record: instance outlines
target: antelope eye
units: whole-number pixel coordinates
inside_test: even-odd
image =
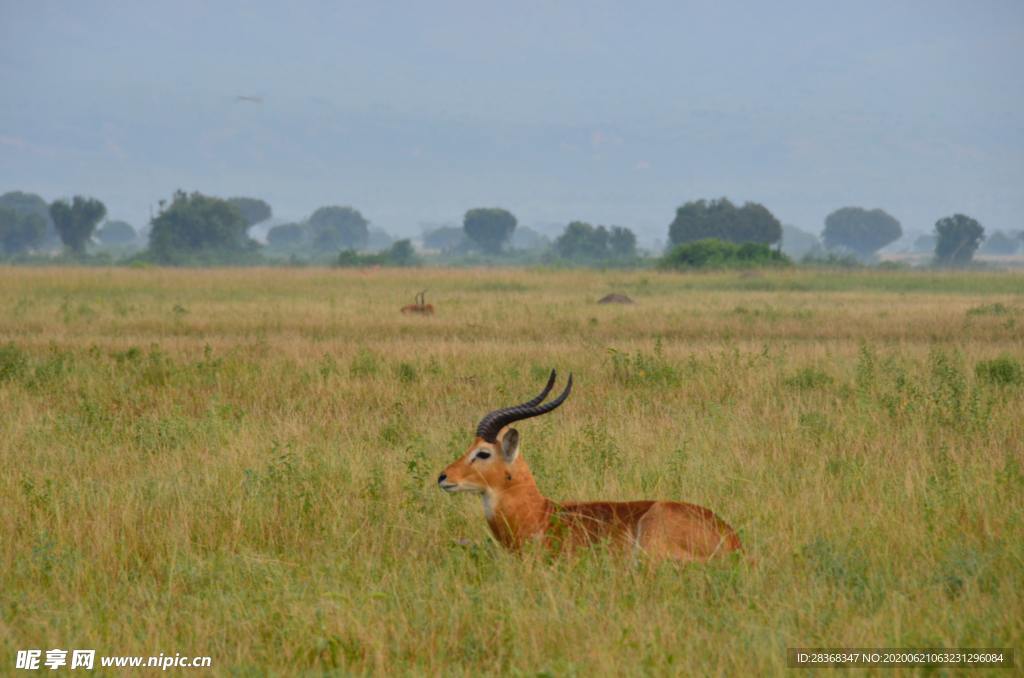
[[[476,453],[475,458],[478,459],[487,459],[491,457],[491,453],[487,451],[481,450]]]

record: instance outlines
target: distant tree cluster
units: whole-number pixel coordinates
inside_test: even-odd
[[[990,236],[986,238],[979,249],[987,254],[1000,255],[1013,255],[1017,253],[1021,246],[1021,237],[1016,237],[1001,231],[996,231]]]
[[[636,236],[630,229],[617,226],[607,228],[603,226],[595,227],[585,222],[575,221],[570,223],[554,243],[555,249],[562,258],[579,262],[600,262],[617,259],[628,259],[636,256]]]
[[[456,226],[440,226],[424,233],[422,237],[422,241],[425,248],[447,254],[455,253],[466,249],[468,242],[464,229]]]
[[[0,196],[0,253],[7,256],[28,255],[53,250],[62,245],[72,256],[83,257],[90,245],[117,247],[136,244],[138,235],[132,226],[123,221],[109,220],[99,226],[107,211],[104,203],[94,198],[75,196],[71,199],[59,199],[50,204],[38,195],[14,191]]]
[[[463,227],[466,237],[483,252],[487,254],[500,254],[517,226],[517,219],[510,211],[500,208],[474,208],[466,212],[463,222]]]
[[[21,214],[7,207],[0,206],[0,250],[7,255],[19,254],[30,250],[43,239],[46,229],[46,221],[34,214]]]
[[[468,234],[465,226],[460,227],[453,224],[438,225],[424,230],[421,240],[426,250],[437,252],[447,256],[461,256],[476,252],[491,254],[506,253],[515,250],[539,252],[548,248],[551,242],[547,237],[528,227],[519,225],[517,222],[510,235],[501,241],[500,251],[495,252],[496,245],[490,241],[482,242],[479,236],[474,240]],[[512,218],[502,215],[495,230],[503,229],[516,218],[505,210],[500,210]],[[468,215],[473,228],[480,229],[480,212]],[[495,238],[500,240],[504,234],[499,232]]]
[[[39,195],[14,191],[0,195],[0,253],[8,256],[27,253],[44,247],[47,240],[56,238],[56,232],[52,225],[47,204]]]
[[[527,226],[517,226],[512,235],[510,242],[513,248],[518,250],[535,251],[543,250],[547,248],[551,245],[551,241],[548,237],[534,229]]]
[[[822,235],[825,246],[830,250],[844,249],[864,258],[872,257],[881,248],[899,239],[902,235],[902,229],[899,221],[881,209],[868,210],[858,207],[844,207],[831,213],[826,217],[824,230]]]
[[[822,259],[840,261],[846,253],[862,260],[874,258],[879,250],[902,237],[902,230],[899,220],[880,209],[866,209],[858,207],[844,207],[829,214],[826,218],[822,238],[829,251]],[[997,232],[986,241],[983,227],[973,218],[959,214],[937,220],[933,234],[920,235],[912,245],[918,251],[934,251],[934,264],[942,266],[963,266],[969,264],[984,241],[986,251],[991,253],[1014,254],[1020,245],[1008,234]]]
[[[371,225],[359,210],[349,205],[323,205],[302,221],[272,224],[273,207],[260,198],[238,196],[226,199],[178,190],[149,223],[147,250],[135,257],[164,264],[261,262],[260,246],[248,233],[253,226],[266,223],[266,251],[272,256],[308,257],[341,266],[412,265],[420,260],[410,240],[394,241],[388,233]],[[846,206],[827,215],[821,237],[781,223],[765,206],[751,201],[738,206],[724,197],[689,201],[678,207],[669,228],[669,249],[660,264],[669,268],[745,265],[780,265],[791,256],[822,265],[858,265],[877,260],[877,252],[903,237],[901,222],[884,210]],[[532,229],[519,226],[515,215],[501,207],[476,207],[465,212],[461,227],[451,223],[423,232],[423,247],[447,256],[500,256],[516,262],[552,262],[560,260],[599,265],[637,260],[637,236],[628,228],[571,221],[554,241]],[[99,199],[78,195],[48,203],[36,194],[13,191],[0,195],[0,257],[51,256],[62,244],[67,256],[82,258],[94,253],[125,254],[140,246],[141,235],[131,224],[114,219],[104,221],[108,209]],[[913,246],[918,251],[933,251],[936,266],[968,266],[977,251],[998,255],[1014,255],[1022,249],[1024,234],[998,231],[987,237],[981,224],[967,215],[956,214],[937,220],[933,233],[918,237]]]
[[[366,249],[370,242],[372,234],[377,245],[386,247],[391,244],[389,235],[379,229],[371,229],[369,222],[358,210],[350,206],[331,205],[318,208],[308,219],[300,223],[295,222],[279,224],[269,229],[267,233],[267,243],[273,248],[283,250],[296,250],[303,249],[313,252],[333,253],[345,250],[359,251]]]
[[[851,206],[835,210],[826,217],[822,238],[824,252],[815,236],[791,226],[783,227],[764,205],[748,202],[739,208],[725,197],[715,200],[699,200],[688,202],[678,208],[669,229],[670,246],[704,241],[700,247],[683,251],[674,250],[672,261],[685,266],[706,265],[689,262],[694,257],[715,260],[734,256],[713,243],[750,243],[771,244],[782,240],[781,246],[788,254],[819,262],[861,262],[875,259],[878,251],[900,239],[903,234],[900,221],[880,208],[870,209]],[[1020,249],[1024,233],[1016,236],[997,231],[986,240],[983,227],[975,220],[965,215],[957,214],[936,221],[934,234],[920,236],[913,245],[920,251],[934,250],[934,263],[944,266],[962,266],[969,263],[981,245],[987,253],[1012,255]],[[586,224],[572,224],[559,241],[560,250],[584,251],[593,237]],[[670,261],[667,254],[662,263]]]
[[[0,207],[4,207],[14,211],[20,214],[34,214],[49,222],[49,207],[47,202],[40,196],[35,194],[18,191],[11,191],[0,196]]]
[[[247,197],[232,197],[226,201],[236,207],[250,227],[268,220],[273,216],[272,208],[268,203],[260,199]]]
[[[136,242],[138,238],[138,234],[134,228],[126,222],[118,220],[108,220],[97,230],[95,238],[102,244],[109,246],[125,246]]]
[[[210,260],[229,262],[252,260],[259,246],[248,234],[250,227],[273,218],[272,207],[261,199],[241,197],[222,199],[197,193],[187,194],[178,190],[170,204],[153,220],[150,235],[149,256],[160,263],[179,263]],[[355,262],[359,265],[369,262],[373,255],[359,255],[371,242],[383,250],[380,260],[395,265],[407,265],[414,255],[410,242],[393,243],[389,235],[380,229],[371,229],[369,222],[358,210],[350,206],[330,205],[318,208],[305,221],[276,224],[266,231],[267,246],[272,251],[289,254],[334,255],[336,263]]]
[[[763,205],[749,201],[739,208],[725,197],[715,200],[699,200],[686,203],[677,209],[676,216],[669,228],[669,239],[671,246],[708,239],[737,243],[755,243],[770,244],[777,243],[782,238],[782,226],[778,219]]]
[[[253,253],[258,245],[247,235],[249,225],[239,209],[229,201],[195,192],[190,194],[180,190],[175,193],[169,206],[165,207],[153,220],[149,240],[149,254],[158,263],[177,264],[213,259],[227,261],[237,260],[241,255]]]
[[[395,243],[395,239],[386,231],[371,224],[368,228],[368,238],[365,247],[371,251],[382,251],[388,249]]]
[[[7,255],[19,254],[31,250],[42,240],[46,230],[46,222],[36,214],[23,214],[7,207],[0,206],[0,251]]]
[[[358,210],[347,206],[330,206],[318,208],[310,217],[308,223],[312,245],[316,250],[335,251],[344,249],[359,250],[365,247],[369,238],[369,223]]]
[[[51,218],[63,242],[72,253],[79,256],[84,254],[86,245],[90,240],[97,226],[106,214],[106,206],[98,200],[75,195],[71,202],[64,200],[56,200],[48,207]]]
[[[285,223],[272,227],[267,233],[266,237],[268,245],[274,248],[283,249],[298,248],[303,244],[306,238],[307,230],[306,225],[298,223]]]
[[[937,221],[935,225],[937,240],[935,251],[936,262],[942,265],[953,266],[962,266],[970,262],[984,237],[984,228],[973,218],[960,214],[955,214]]]

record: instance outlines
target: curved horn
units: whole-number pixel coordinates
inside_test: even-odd
[[[520,408],[531,408],[541,403],[549,394],[556,380],[556,370],[553,369],[550,374],[546,386],[539,395],[530,400],[515,406],[503,408],[490,412],[482,419],[478,425],[477,436],[489,439],[487,433],[491,427],[491,422],[496,418],[502,416],[508,412]],[[501,428],[494,429],[494,435]]]
[[[552,369],[547,382],[544,388],[540,394],[534,398],[515,407],[532,407],[541,403],[548,395],[554,386],[557,376],[556,370]],[[507,410],[512,408],[503,408]]]
[[[479,423],[477,431],[478,436],[489,442],[496,442],[497,433],[505,426],[513,422],[546,414],[560,406],[566,399],[571,391],[573,383],[572,374],[568,378],[566,388],[557,398],[543,405],[539,405],[548,394],[554,383],[556,374],[553,369],[548,383],[544,390],[538,397],[519,405],[494,411],[485,416]]]

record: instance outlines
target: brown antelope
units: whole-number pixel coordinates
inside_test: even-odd
[[[655,557],[687,561],[703,561],[742,548],[736,532],[707,508],[687,503],[649,500],[624,502],[555,502],[542,495],[520,450],[520,436],[516,429],[507,426],[511,423],[551,412],[564,402],[572,390],[572,374],[564,390],[556,399],[541,405],[555,384],[556,372],[552,371],[546,387],[537,397],[522,404],[489,412],[479,423],[475,438],[465,454],[447,467],[438,477],[438,485],[447,492],[472,492],[482,496],[485,516],[495,539],[514,552],[533,540],[552,548],[585,546],[602,541]]]
[[[416,314],[431,315],[434,313],[433,305],[425,303],[425,290],[416,295],[416,299],[414,304],[407,305],[401,308],[401,312],[404,314],[412,313]]]

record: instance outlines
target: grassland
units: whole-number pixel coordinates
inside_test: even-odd
[[[784,671],[787,646],[1024,647],[1024,276],[1011,274],[774,272],[699,275],[581,271],[86,270],[0,269],[0,673],[13,668],[16,648],[96,648],[100,654],[210,654],[215,674],[375,673],[402,674],[770,674]],[[739,530],[758,567],[737,562],[685,567],[625,562],[599,550],[563,560],[506,554],[491,544],[476,498],[444,495],[434,487],[438,471],[465,449],[480,414],[534,393],[552,366],[577,375],[575,394],[556,414],[520,425],[524,452],[547,495],[557,498],[676,498],[710,506]],[[402,316],[397,310],[423,288],[439,312],[432,318]],[[595,300],[612,290],[629,293],[635,306],[598,306]]]

